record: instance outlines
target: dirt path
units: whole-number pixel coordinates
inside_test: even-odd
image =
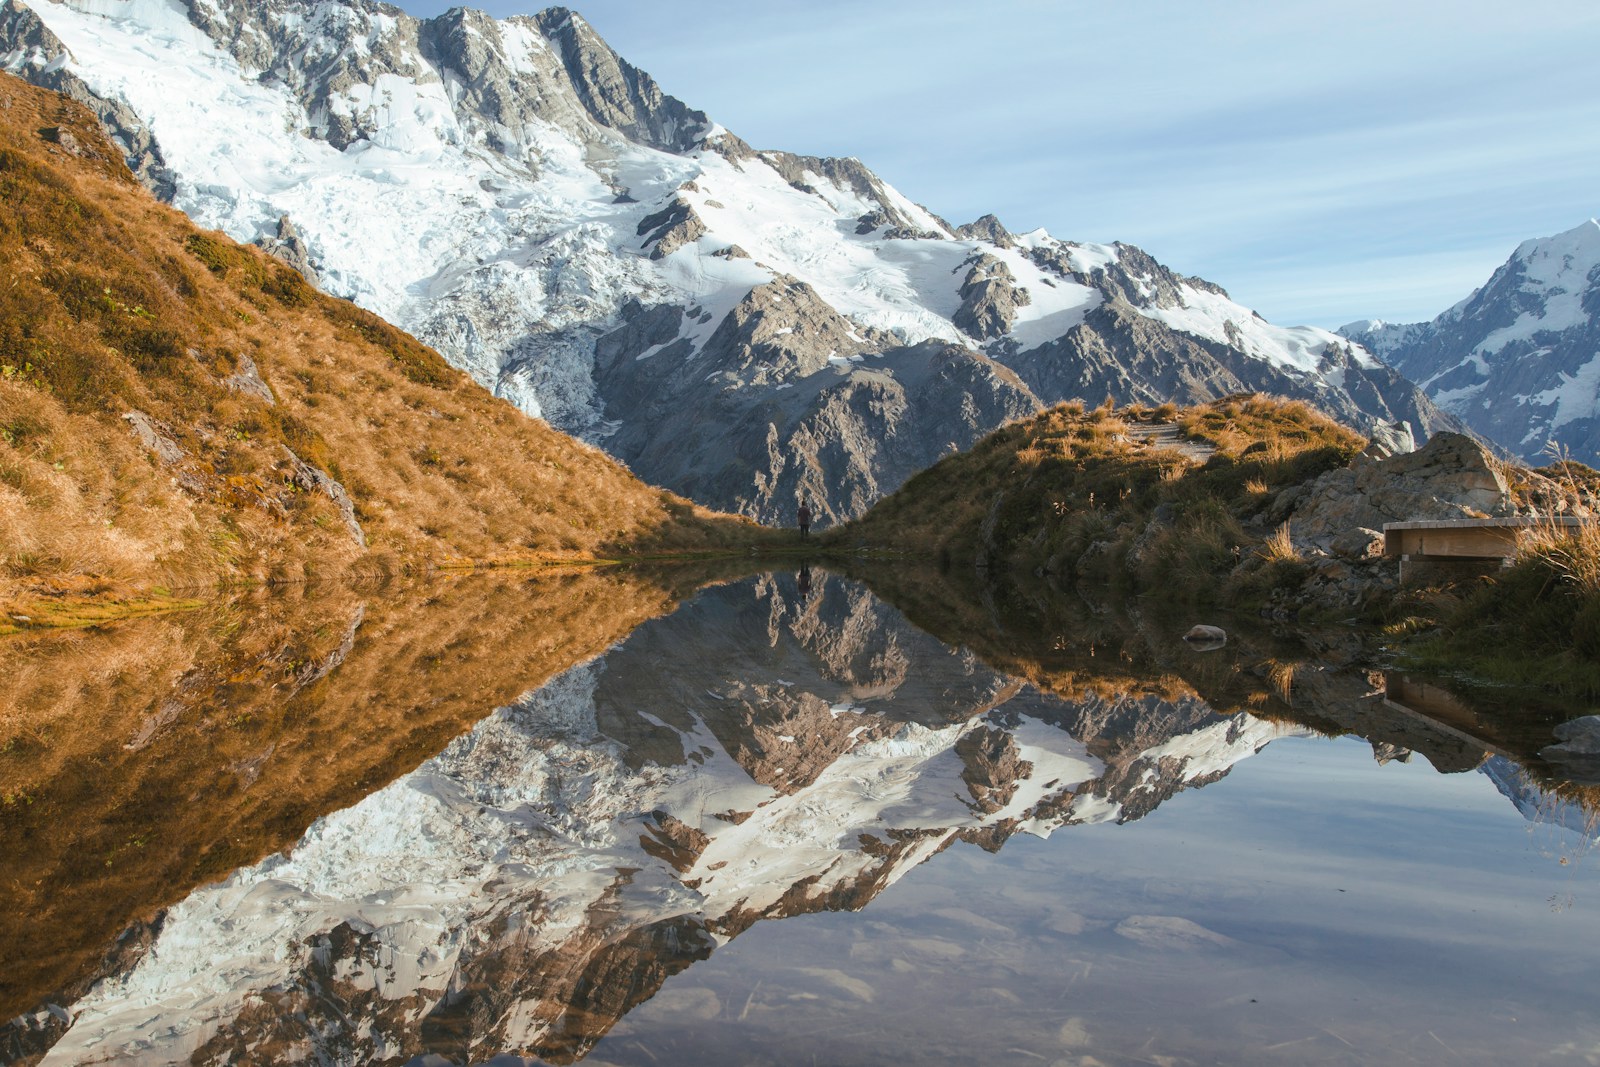
[[[1148,448],[1162,448],[1176,451],[1197,463],[1204,463],[1217,451],[1210,442],[1185,438],[1176,423],[1151,423],[1129,422],[1127,432],[1130,437],[1145,444]]]

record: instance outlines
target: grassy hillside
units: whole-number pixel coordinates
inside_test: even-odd
[[[195,228],[183,215],[153,200],[132,178],[87,111],[68,100],[0,75],[0,609],[42,592],[199,588],[226,581],[392,571],[454,562],[565,559],[713,547],[760,533],[744,521],[711,514],[640,482],[613,461],[495,399],[416,340],[351,304],[319,294],[294,271],[256,250]]]
[[[1068,577],[1167,587],[1180,596],[1200,594],[1237,563],[1240,547],[1264,541],[1261,533],[1247,530],[1244,521],[1281,490],[1345,462],[1365,445],[1364,439],[1301,404],[1251,396],[1186,408],[1084,409],[1082,404],[1065,404],[996,431],[968,452],[951,456],[917,476],[856,523],[833,535],[844,541],[924,555],[948,563],[971,563],[1025,573],[1040,570]]]
[[[1359,436],[1301,405],[1252,395],[1184,409],[1094,409],[1066,404],[996,431],[968,452],[951,456],[914,478],[856,523],[823,536],[822,543],[937,560],[946,568],[979,568],[1018,579],[1040,573],[1147,595],[1160,607],[1202,604],[1275,611],[1306,600],[1310,618],[1364,619],[1362,633],[1374,649],[1380,639],[1417,667],[1591,696],[1600,690],[1600,526],[1532,528],[1511,567],[1471,582],[1430,589],[1396,589],[1396,566],[1390,561],[1304,554],[1281,519],[1278,494],[1347,463],[1365,444]],[[1593,514],[1600,505],[1600,474],[1569,461],[1537,470],[1503,467],[1511,499],[1522,513]]]

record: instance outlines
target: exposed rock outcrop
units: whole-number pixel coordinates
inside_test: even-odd
[[[278,221],[275,234],[258,237],[254,243],[275,258],[291,267],[299,273],[312,285],[319,285],[319,278],[313,262],[309,246],[288,216],[282,216]]]
[[[690,108],[662,91],[653,78],[617,55],[581,16],[557,6],[532,16],[532,23],[560,48],[561,57],[572,85],[592,118],[602,126],[613,129],[636,142],[666,151],[685,151],[695,145],[712,127],[706,113]]]
[[[1006,249],[1014,247],[1013,237],[994,214],[987,214],[969,223],[956,227],[955,235],[964,239],[983,240],[999,248]]]
[[[246,353],[240,353],[237,359],[237,371],[223,379],[224,386],[238,393],[258,399],[269,405],[275,405],[276,401],[270,388],[261,376],[253,359]]]
[[[965,765],[963,777],[977,810],[985,814],[991,814],[1006,808],[1015,794],[1017,780],[1028,777],[1033,766],[1021,758],[1014,738],[1007,731],[986,728],[969,732],[956,744],[955,751]]]
[[[129,424],[131,430],[140,443],[164,465],[175,466],[184,462],[189,456],[173,437],[169,429],[157,422],[144,412],[135,410],[122,416]]]
[[[855,233],[862,235],[882,230],[881,236],[893,239],[919,238],[936,240],[950,236],[950,228],[930,212],[910,204],[891,192],[888,186],[858,159],[803,156],[781,151],[766,151],[758,155],[798,192],[815,196],[823,195],[813,182],[831,185],[873,205],[871,210],[859,218]]]
[[[1359,455],[1351,465],[1324,474],[1310,484],[1285,491],[1274,505],[1277,514],[1288,514],[1294,540],[1316,550],[1362,559],[1373,554],[1372,543],[1381,540],[1382,525],[1391,522],[1510,516],[1516,509],[1502,465],[1477,441],[1456,433],[1438,433],[1417,451],[1377,461]]]
[[[1026,291],[1016,287],[1016,280],[1004,263],[989,254],[980,256],[966,276],[958,293],[962,300],[961,306],[952,318],[952,322],[965,332],[981,341],[997,339],[1009,333],[1016,318],[1017,310],[1030,304],[1032,300]]]
[[[706,226],[689,204],[680,199],[674,201],[659,211],[643,218],[635,230],[643,239],[643,245],[651,249],[650,256],[651,260],[660,260],[707,233]]]
[[[366,536],[357,519],[354,503],[342,484],[318,468],[302,460],[288,446],[283,446],[282,453],[289,464],[293,482],[306,492],[319,492],[330,500],[336,507],[353,541],[361,548],[367,547]]]

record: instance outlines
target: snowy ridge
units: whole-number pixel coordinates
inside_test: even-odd
[[[215,1062],[226,1049],[337,1064],[419,1053],[418,1035],[486,983],[496,989],[469,1036],[475,1058],[505,1051],[580,1053],[638,1000],[618,1003],[600,1022],[576,1008],[583,974],[603,960],[637,971],[640,1000],[652,995],[661,952],[685,966],[757,921],[826,909],[859,908],[926,859],[962,838],[997,846],[1014,831],[1045,835],[1063,825],[1119,819],[1124,778],[1164,794],[1213,780],[1276,736],[1301,733],[1238,715],[1186,733],[1163,730],[1159,701],[1141,712],[1164,741],[1117,759],[1129,772],[1120,776],[1069,732],[1041,718],[1055,703],[927,642],[862,592],[827,580],[806,604],[786,603],[774,585],[717,590],[676,617],[651,623],[601,661],[577,667],[485,721],[414,772],[349,809],[321,818],[291,851],[236,873],[170,909],[154,947],[131,972],[105,980],[73,1008],[74,1023],[44,1063],[130,1058]],[[662,673],[661,645],[721,633],[720,664],[765,665],[712,691],[698,666],[677,677]],[[665,703],[640,704],[642,694],[666,694]],[[760,754],[769,740],[785,766]]]
[[[1535,463],[1547,462],[1550,441],[1583,463],[1600,463],[1600,221],[1591,219],[1561,234],[1523,242],[1484,286],[1428,323],[1400,325],[1361,320],[1341,328],[1341,334],[1365,345],[1419,381],[1439,405],[1459,416],[1475,429]]]
[[[1520,765],[1506,757],[1497,755],[1488,759],[1478,770],[1495,784],[1498,791],[1512,803],[1530,824],[1560,827],[1590,841],[1600,839],[1600,826],[1593,815],[1585,811],[1583,806],[1543,786]]]
[[[319,283],[413,332],[489,388],[559,427],[610,447],[640,473],[713,504],[772,519],[792,508],[794,493],[817,492],[824,515],[844,518],[914,473],[870,441],[916,434],[927,457],[967,444],[1028,406],[1063,400],[1071,368],[1034,366],[1075,359],[1061,339],[1116,327],[1092,317],[1112,305],[1162,328],[1131,343],[1148,356],[1224,361],[1228,369],[1174,376],[1215,395],[1247,388],[1304,396],[1353,423],[1430,420],[1384,382],[1376,391],[1347,378],[1350,367],[1387,374],[1369,355],[1325,330],[1274,327],[1209,284],[1175,275],[1135,248],[1064,242],[1041,231],[1015,237],[996,222],[953,228],[854,161],[757,152],[617,57],[578,15],[559,9],[502,20],[459,8],[430,21],[355,0],[30,0],[42,30],[0,38],[0,66],[38,81],[61,67],[142,123],[171,178],[170,200],[200,223],[245,242],[269,240],[287,217],[306,241]],[[787,349],[804,353],[806,389],[750,371],[766,359],[758,341],[738,372],[711,377],[694,362],[723,358],[709,344],[736,309],[775,278],[806,284],[816,311],[848,324],[859,351],[822,347],[799,322]],[[878,407],[910,406],[920,423],[873,425],[836,444],[864,469],[850,500],[800,482],[804,444],[827,432],[836,384],[880,388],[884,378],[906,383],[904,400],[879,398]],[[698,409],[732,405],[724,425],[751,413],[737,439],[708,442],[688,473],[655,469],[656,457],[685,449],[684,430],[638,412],[637,394],[667,392]],[[639,327],[643,317],[671,307],[683,313],[675,334],[659,326],[629,352],[680,369],[676,387],[601,372],[596,338]],[[774,409],[779,438],[769,466],[737,487],[717,480],[731,453],[761,452],[766,428],[753,412]],[[919,375],[943,346],[962,354],[964,382],[959,390],[936,368],[926,388]],[[1145,399],[1137,378],[1082,384],[1089,398]],[[896,365],[878,359],[908,348],[919,354]],[[1170,336],[1202,342],[1181,352]]]

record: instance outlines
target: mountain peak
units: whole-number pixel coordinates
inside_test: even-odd
[[[684,152],[696,147],[713,126],[707,115],[664,93],[651,76],[620,57],[582,17],[566,8],[552,7],[531,17],[545,37],[558,46],[573,87],[595,121],[644,145],[672,152]]]
[[[1544,461],[1551,441],[1585,464],[1600,459],[1600,258],[1600,220],[1591,218],[1560,234],[1523,241],[1483,286],[1430,322],[1402,326],[1380,323],[1353,323],[1339,331],[1365,345],[1419,382],[1446,409],[1534,464]]]
[[[1527,240],[1519,245],[1511,258],[1515,260],[1529,261],[1539,258],[1561,258],[1564,263],[1563,270],[1569,270],[1584,263],[1591,267],[1600,262],[1600,220],[1591,218],[1568,230],[1548,237]]]

